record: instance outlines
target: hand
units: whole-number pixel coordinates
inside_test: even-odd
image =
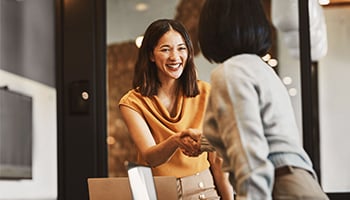
[[[186,136],[181,139],[182,143],[186,145],[189,148],[181,148],[182,152],[186,155],[190,157],[195,157],[201,154],[202,152],[200,148],[200,143],[194,140],[190,137],[188,136]]]
[[[215,149],[209,142],[206,137],[202,136],[200,142],[201,140],[201,147],[200,147],[202,151],[205,151],[210,152],[215,151]]]
[[[201,133],[199,130],[195,129],[187,129],[181,132],[180,140],[182,145],[180,147],[183,153],[188,156],[193,157],[195,157],[199,155],[203,152],[201,149]]]

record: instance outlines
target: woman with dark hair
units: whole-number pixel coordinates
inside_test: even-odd
[[[279,199],[328,199],[318,183],[311,161],[301,145],[300,134],[296,123],[290,98],[285,87],[273,69],[260,58],[268,53],[271,43],[270,25],[265,14],[260,0],[206,0],[201,12],[199,24],[199,42],[203,54],[208,60],[220,64],[211,72],[211,84],[213,89],[211,92],[204,122],[203,134],[216,149],[223,159],[223,170],[229,172],[229,179],[236,193],[238,199],[258,200]]]
[[[133,81],[133,89],[123,96],[119,103],[121,112],[130,134],[138,149],[138,164],[151,166],[154,176],[177,176],[179,199],[220,199],[219,194],[225,199],[232,199],[232,188],[221,170],[221,161],[214,152],[204,153],[200,150],[200,137],[206,107],[210,90],[210,85],[197,79],[196,69],[193,60],[193,47],[189,35],[182,24],[173,20],[161,19],[153,22],[146,30],[142,44],[139,50],[139,55],[136,63]],[[189,137],[189,132],[194,133],[190,135],[194,138]]]

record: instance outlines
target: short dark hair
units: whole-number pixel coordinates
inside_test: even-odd
[[[186,46],[188,50],[188,57],[182,74],[179,79],[180,88],[185,96],[193,97],[199,94],[199,91],[197,83],[197,74],[194,62],[193,60],[194,54],[193,46],[189,35],[185,28],[181,23],[174,20],[168,19],[160,19],[151,23],[146,30],[144,36],[141,47],[140,47],[137,61],[135,67],[133,82],[133,88],[140,92],[144,96],[148,96],[157,95],[158,90],[161,85],[157,75],[157,68],[154,62],[150,60],[153,51],[159,40],[163,35],[172,29],[179,33],[183,38],[185,42]]]
[[[268,51],[272,45],[271,36],[271,27],[263,8],[261,0],[206,0],[202,8],[199,23],[199,42],[202,53],[210,62],[222,63],[227,59],[235,55],[244,53],[255,54],[263,57]]]

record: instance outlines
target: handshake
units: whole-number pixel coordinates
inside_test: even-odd
[[[207,152],[215,151],[215,149],[202,134],[200,130],[196,129],[186,129],[180,133],[179,145],[182,152],[186,155],[191,157],[195,157],[206,151]]]

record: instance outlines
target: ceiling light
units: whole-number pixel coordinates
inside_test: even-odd
[[[136,10],[142,12],[140,11],[144,11],[148,10],[149,7],[148,4],[144,3],[137,3],[135,7]]]
[[[278,61],[275,59],[270,59],[267,61],[270,66],[272,67],[276,67],[278,65]]]
[[[142,44],[143,38],[145,36],[139,36],[135,39],[135,43],[138,48],[140,48]]]
[[[330,0],[319,0],[319,4],[322,5],[328,5],[330,2]]]
[[[271,56],[268,52],[266,55],[261,58],[266,62],[270,59],[271,59]]]
[[[297,94],[298,93],[296,88],[290,88],[288,91],[289,95],[292,96],[296,96]]]
[[[292,82],[292,78],[288,76],[287,76],[283,78],[283,83],[286,85],[290,85]]]

